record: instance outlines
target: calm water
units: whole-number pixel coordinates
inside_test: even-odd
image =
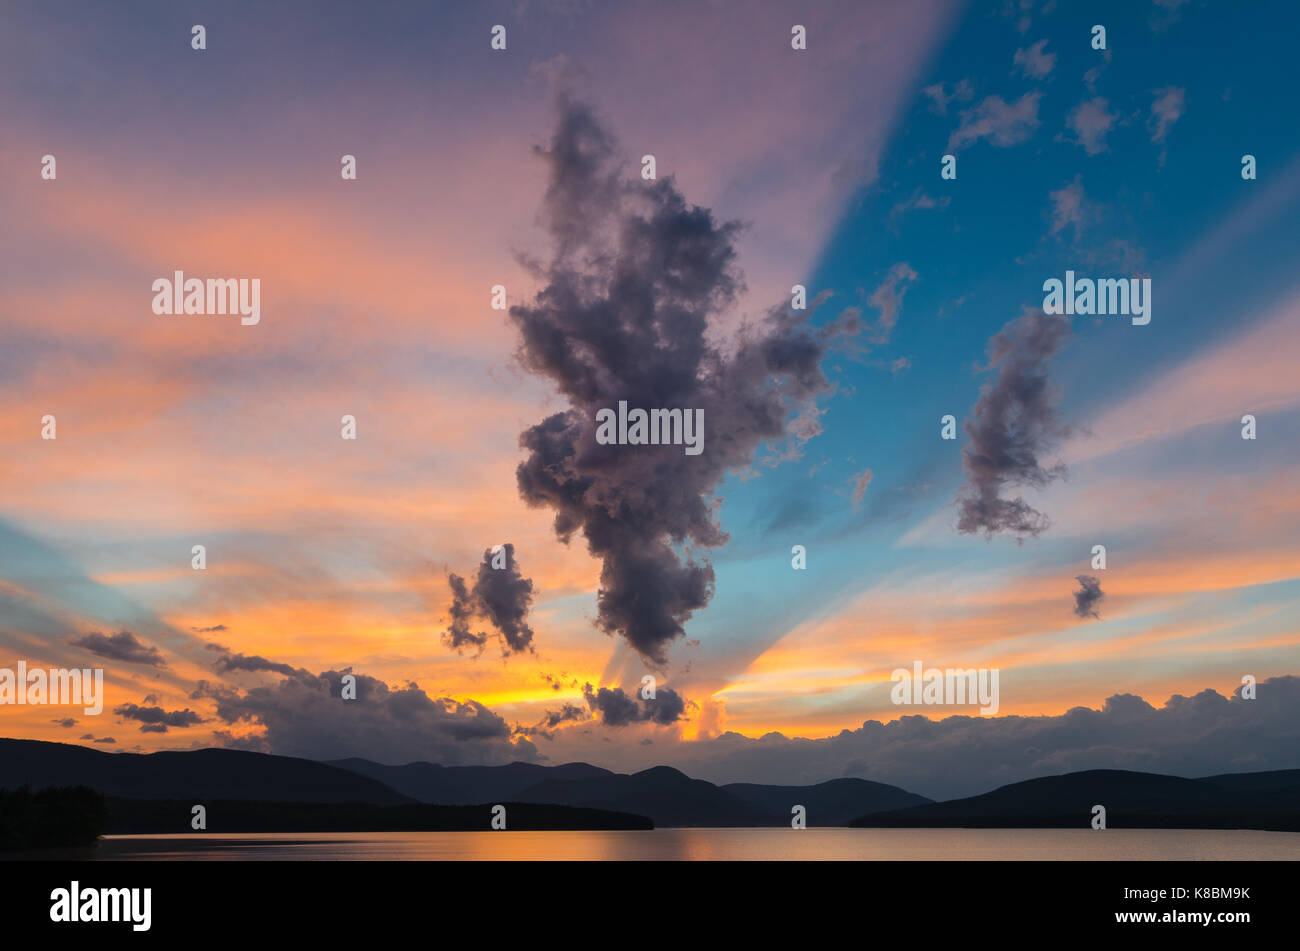
[[[670,829],[600,832],[514,831],[164,835],[104,837],[91,856],[98,859],[273,860],[1218,860],[1300,860],[1300,834],[1279,832],[1187,830],[1092,830],[838,829]]]

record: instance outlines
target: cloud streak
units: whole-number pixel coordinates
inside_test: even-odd
[[[1063,318],[1047,316],[1032,310],[1006,325],[988,344],[989,368],[997,372],[992,384],[986,385],[964,427],[971,441],[962,451],[966,482],[959,494],[958,530],[963,533],[1037,535],[1047,528],[1049,519],[1020,498],[1003,498],[1004,489],[1014,486],[1042,487],[1065,473],[1063,465],[1045,467],[1040,459],[1071,431],[1057,418],[1056,399],[1046,375],[1046,363],[1060,348],[1069,333],[1069,325]]]
[[[129,631],[124,630],[108,636],[96,631],[69,642],[74,646],[80,647],[96,655],[107,659],[165,669],[167,665],[161,653],[157,648],[145,644]]]

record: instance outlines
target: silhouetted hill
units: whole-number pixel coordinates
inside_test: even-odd
[[[1244,773],[1222,774],[1201,778],[1201,782],[1209,783],[1225,789],[1291,796],[1295,802],[1300,802],[1300,769]]]
[[[580,762],[550,767],[519,762],[497,767],[446,767],[420,762],[392,767],[362,759],[344,759],[330,763],[372,777],[413,798],[429,803],[466,804],[514,800],[624,811],[652,817],[657,826],[788,826],[792,804],[805,805],[810,826],[842,825],[865,812],[925,803],[931,800],[888,785],[856,779],[841,779],[806,787],[736,784],[720,787],[706,781],[693,779],[670,767],[656,767],[628,776]]]
[[[370,832],[381,831],[491,831],[492,804],[454,806],[419,804],[381,806],[362,804],[232,801],[206,801],[207,833]],[[508,801],[501,804],[506,806],[506,830],[641,830],[653,828],[653,823],[643,816],[601,810]],[[156,834],[179,833],[205,834],[191,831],[192,803],[188,800],[133,800],[109,798],[107,834]]]
[[[791,807],[797,803],[806,807],[808,826],[843,826],[865,813],[904,808],[933,802],[927,798],[890,785],[853,778],[842,778],[810,786],[788,786],[734,783],[719,788],[749,804],[765,816],[764,825],[788,825],[791,819]]]
[[[450,767],[424,762],[415,762],[400,766],[390,766],[358,758],[330,761],[330,765],[345,769],[381,782],[404,795],[423,803],[452,805],[494,803],[517,798],[520,792],[547,779],[576,780],[613,776],[610,771],[583,763],[548,766],[518,762],[500,766],[472,766]]]
[[[1300,831],[1300,803],[1288,790],[1288,780],[1265,774],[1244,774],[1200,780],[1121,770],[1092,770],[1014,783],[978,796],[864,815],[850,822],[853,827],[1091,828],[1093,805],[1105,806],[1107,828],[1243,828]]]
[[[672,767],[658,766],[631,775],[611,773],[605,776],[583,779],[547,779],[520,792],[520,801],[571,805],[632,813],[651,817],[656,826],[741,826],[765,824],[759,811],[750,804],[706,781],[692,779]]]
[[[225,749],[158,752],[149,754],[110,753],[69,744],[0,738],[0,784],[6,788],[85,785],[107,796],[141,799],[188,799],[194,804],[214,799],[259,800],[330,803],[361,802],[382,805],[407,804],[411,799],[373,779],[316,761]]]

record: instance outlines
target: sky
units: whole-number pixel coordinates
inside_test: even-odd
[[[305,757],[477,763],[586,761],[626,771],[664,763],[713,781],[820,781],[852,774],[940,796],[1082,767],[1140,768],[1189,774],[1300,766],[1300,383],[1293,370],[1300,353],[1300,132],[1292,118],[1294,5],[1200,0],[748,3],[517,3],[228,4],[7,4],[0,63],[0,664],[105,668],[105,712],[0,705],[3,734],[129,750],[232,746]],[[618,403],[704,410],[704,451],[597,443],[594,411]],[[179,269],[188,276],[260,279],[262,320],[154,314],[152,284]],[[999,709],[894,704],[890,673],[914,665],[999,671]],[[1042,314],[1045,280],[1149,277],[1151,318]]]

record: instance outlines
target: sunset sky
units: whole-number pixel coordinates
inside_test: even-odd
[[[1088,739],[1011,739],[1023,760],[990,768],[1015,780],[1063,765],[1177,764],[1199,734],[1167,739],[1159,714],[1216,717],[1245,675],[1274,683],[1292,733],[1208,746],[1187,768],[1294,767],[1300,662],[1300,128],[1293,117],[1295,4],[1146,0],[1080,5],[1054,0],[763,3],[520,1],[441,4],[171,3],[6,5],[0,51],[0,665],[104,667],[108,693],[101,717],[57,707],[0,707],[0,734],[138,750],[231,744],[291,755],[469,763],[582,760],[622,770],[667,763],[708,779],[930,778],[940,767],[876,769],[865,722],[979,712],[891,704],[890,671],[914,664],[1001,670],[1000,722],[1053,724],[1079,706],[1148,725]],[[687,256],[707,241],[734,252],[735,292],[699,303],[712,345],[747,387],[756,379],[745,348],[770,318],[784,340],[815,340],[822,380],[783,381],[784,434],[750,442],[744,406],[709,412],[702,466],[726,468],[715,485],[676,448],[664,484],[696,499],[721,532],[655,550],[713,565],[713,592],[653,658],[634,634],[602,628],[602,563],[580,528],[565,545],[554,507],[521,493],[522,433],[580,404],[545,370],[524,326],[559,319],[538,294],[559,282],[559,205],[593,247],[600,190],[561,188],[567,123],[591,121],[628,191],[600,207],[614,227],[635,190],[710,210],[701,233],[647,237]],[[452,574],[473,583],[486,550],[508,542],[532,592],[527,649],[515,651],[482,619],[483,647],[450,645]],[[1041,355],[1026,341],[1048,279],[1082,276],[1152,278],[1152,321],[1074,316]],[[1021,405],[1042,485],[978,481],[962,454],[999,435],[992,400],[1038,378],[1046,387]],[[260,278],[262,320],[153,314],[151,283],[180,269],[189,276]],[[1046,517],[1042,532],[960,530],[981,485]],[[648,672],[682,712],[623,724],[595,700],[601,688],[633,695]],[[364,681],[366,712],[346,711],[325,686],[349,669]],[[1075,612],[1078,574],[1100,579],[1096,617]],[[722,434],[734,434],[745,464],[722,466]],[[806,284],[810,309],[790,314],[791,285]],[[650,491],[607,474],[600,491]],[[644,154],[656,156],[658,183],[640,181]],[[807,50],[791,49],[791,24],[807,26]],[[489,48],[493,24],[507,26],[507,50]],[[342,155],[357,156],[357,180],[340,179]],[[340,439],[341,416],[356,416],[357,441]],[[940,179],[942,155],[956,155],[957,178]],[[190,568],[194,544],[207,546],[207,570]],[[1092,25],[1106,25],[1107,50],[1090,46]],[[191,50],[191,25],[202,23],[208,48]],[[1241,439],[1243,414],[1256,416],[1257,439]],[[57,440],[40,438],[45,414],[57,417]],[[41,179],[43,155],[57,157],[57,179]],[[516,312],[489,307],[497,283]],[[806,547],[807,570],[791,569],[793,545]],[[1242,179],[1244,154],[1256,156],[1257,180]],[[646,537],[678,523],[665,508]],[[1107,548],[1106,570],[1090,567],[1095,544]]]

